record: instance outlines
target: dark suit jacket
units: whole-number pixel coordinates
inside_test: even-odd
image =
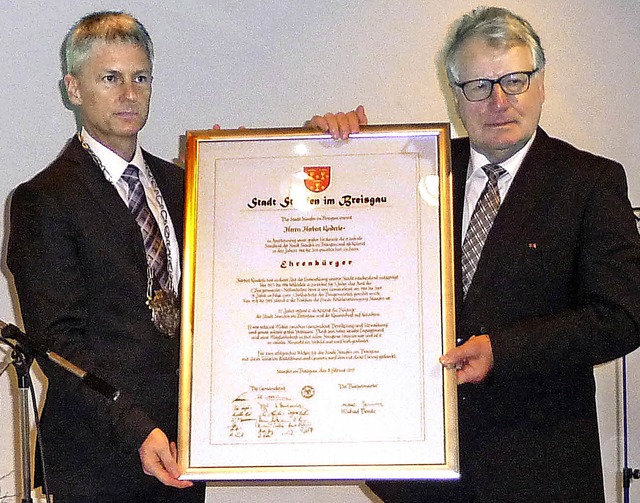
[[[10,233],[7,262],[14,276],[26,332],[39,339],[49,348],[86,370],[95,373],[123,392],[123,396],[114,404],[85,386],[76,378],[47,361],[39,361],[49,383],[42,419],[42,431],[51,491],[63,502],[65,495],[91,495],[100,490],[126,491],[155,481],[142,473],[137,450],[152,428],[159,427],[174,439],[176,434],[177,398],[178,340],[169,340],[158,333],[152,323],[146,301],[146,259],[139,227],[114,188],[74,137],[55,161],[42,172],[16,189],[12,199]],[[178,168],[145,152],[144,156],[159,186],[175,227],[178,241],[182,242],[183,198],[183,173]]]
[[[619,164],[577,149],[538,130],[537,135],[502,204],[490,232],[466,299],[457,303],[457,334],[461,343],[473,335],[490,334],[495,366],[484,383],[459,385],[459,419],[462,480],[449,495],[429,499],[428,484],[396,484],[386,501],[452,501],[568,503],[604,502],[595,397],[593,366],[624,355],[640,345],[640,243],[628,197],[624,170]],[[456,277],[461,278],[461,232],[466,174],[470,152],[468,138],[452,141]],[[461,282],[457,280],[457,299],[462,299]],[[460,486],[470,492],[456,498]]]

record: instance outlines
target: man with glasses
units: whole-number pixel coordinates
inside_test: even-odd
[[[370,482],[370,486],[386,502],[521,502],[604,503],[604,495],[596,410],[593,366],[624,355],[640,345],[640,243],[628,197],[624,170],[620,164],[579,150],[561,140],[550,138],[538,125],[545,96],[544,81],[545,58],[539,37],[527,21],[503,8],[479,8],[458,20],[442,55],[458,112],[470,137],[452,141],[452,166],[454,178],[454,217],[457,288],[457,347],[441,357],[442,364],[456,370],[458,378],[461,478],[456,482]],[[362,106],[352,112],[313,117],[311,124],[342,139],[368,122]]]

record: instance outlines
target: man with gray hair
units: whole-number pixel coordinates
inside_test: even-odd
[[[456,315],[457,347],[441,357],[441,364],[457,370],[461,477],[458,482],[369,482],[370,487],[386,502],[476,502],[604,503],[604,494],[596,409],[593,366],[622,356],[640,346],[640,242],[628,196],[623,166],[550,137],[538,126],[544,100],[545,56],[538,36],[527,21],[504,8],[479,8],[459,19],[443,52],[446,71],[458,112],[470,137],[452,140],[453,197],[457,311]],[[362,106],[352,112],[313,117],[311,124],[342,139],[368,122]]]
[[[114,403],[97,394],[71,375],[44,360],[39,362],[48,379],[48,392],[40,424],[49,485],[57,502],[203,502],[205,485],[179,480],[176,454],[179,336],[177,298],[179,289],[183,210],[183,170],[142,150],[136,138],[148,117],[152,80],[153,44],[141,22],[123,12],[97,12],[81,18],[70,30],[65,40],[64,80],[69,100],[78,114],[83,129],[71,138],[57,159],[31,180],[19,186],[13,195],[7,261],[14,278],[26,331],[40,338],[43,345],[103,379],[122,392]]]

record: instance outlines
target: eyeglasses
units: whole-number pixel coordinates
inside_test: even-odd
[[[518,95],[524,93],[529,89],[530,85],[531,76],[540,70],[537,68],[531,71],[514,72],[506,74],[496,79],[476,79],[460,83],[456,82],[455,85],[461,89],[466,99],[471,102],[476,102],[484,100],[491,96],[495,84],[499,84],[505,94],[510,95]]]

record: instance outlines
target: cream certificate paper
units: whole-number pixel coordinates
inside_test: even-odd
[[[269,140],[204,142],[199,145],[194,261],[193,320],[188,459],[192,472],[209,479],[348,478],[393,478],[406,476],[405,467],[413,467],[412,478],[433,476],[424,465],[437,465],[437,477],[456,476],[441,467],[447,464],[444,372],[437,359],[444,351],[442,240],[438,168],[440,145],[436,136],[417,139],[404,137],[354,138],[345,142],[298,138]]]

